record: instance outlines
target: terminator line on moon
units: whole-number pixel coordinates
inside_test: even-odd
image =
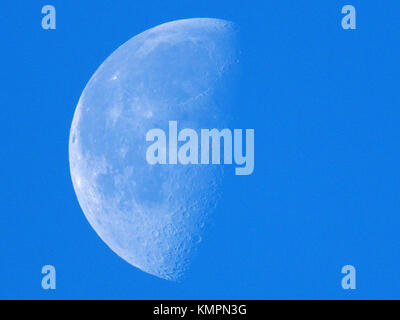
[[[153,128],[167,129],[169,120],[178,121],[181,128],[221,128],[229,125],[229,113],[224,102],[230,77],[238,62],[235,40],[236,33],[233,24],[223,20],[203,18],[174,21],[148,30],[134,37],[119,48],[102,64],[90,80],[83,92],[76,109],[70,132],[69,151],[70,168],[73,184],[81,207],[90,224],[105,243],[118,255],[132,265],[150,274],[169,280],[176,280],[182,277],[190,264],[192,254],[200,242],[209,214],[213,212],[220,196],[223,167],[214,165],[199,166],[185,165],[149,165],[146,161],[146,149],[149,143],[145,141],[146,132]]]

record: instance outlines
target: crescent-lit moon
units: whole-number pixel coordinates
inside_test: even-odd
[[[99,67],[83,91],[76,109],[70,132],[69,149],[70,169],[74,188],[81,207],[88,221],[104,242],[118,255],[132,265],[150,274],[173,281],[184,275],[190,263],[192,254],[201,241],[207,218],[214,210],[221,193],[222,165],[149,165],[146,161],[146,150],[149,144],[145,138],[149,129],[160,128],[168,133],[168,121],[177,121],[179,129],[222,128],[229,124],[229,114],[224,100],[229,93],[226,86],[238,61],[235,36],[236,32],[232,23],[216,19],[189,19],[167,23],[148,30],[134,37],[119,48]]]

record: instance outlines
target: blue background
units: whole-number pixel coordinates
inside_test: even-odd
[[[400,4],[395,1],[349,1],[357,8],[357,31],[341,29],[341,9],[348,1],[237,1],[230,0],[210,1],[121,1],[17,1],[0,2],[0,117],[1,121],[0,176],[0,298],[70,299],[74,298],[171,299],[257,299],[320,298],[333,299],[400,298],[400,233],[399,204],[400,179],[399,124],[400,116],[398,88],[400,45]],[[85,85],[100,64],[120,45],[135,35],[151,27],[173,20],[194,17],[215,17],[233,21],[240,25],[243,43],[241,104],[243,109],[242,128],[255,128],[255,173],[248,177],[234,177],[226,190],[212,229],[206,239],[186,280],[180,283],[168,282],[139,271],[122,260],[105,245],[90,226],[80,208],[71,183],[68,161],[68,136],[75,107]],[[41,28],[41,7],[48,3],[57,8],[57,30],[47,32]],[[57,291],[44,291],[41,287],[41,269],[47,263],[57,268]],[[341,267],[348,263],[357,268],[357,291],[341,289]]]

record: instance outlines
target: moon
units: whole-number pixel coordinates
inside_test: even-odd
[[[168,133],[168,121],[177,121],[178,129],[191,128],[197,131],[203,128],[223,128],[229,125],[231,115],[228,104],[233,79],[238,61],[236,28],[233,23],[218,19],[200,18],[174,21],[160,25],[135,36],[112,53],[98,69],[87,84],[77,105],[70,131],[69,146],[69,159],[72,182],[80,205],[87,219],[100,238],[119,256],[130,264],[149,274],[168,280],[180,280],[186,273],[193,259],[193,255],[202,241],[211,215],[215,210],[222,193],[223,165],[149,165],[146,161],[146,150],[149,144],[145,138],[149,129],[160,128]]]

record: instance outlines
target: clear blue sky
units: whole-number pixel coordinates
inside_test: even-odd
[[[0,8],[0,131],[2,144],[0,150],[0,298],[59,298],[186,299],[351,298],[399,298],[400,286],[400,176],[399,125],[400,117],[399,78],[400,34],[399,3],[395,1],[260,1],[221,0],[217,1],[104,1],[19,1],[1,1]],[[235,21],[241,28],[243,73],[240,101],[243,109],[242,128],[255,128],[256,170],[251,177],[234,177],[226,190],[212,229],[207,237],[186,281],[179,283],[168,282],[143,273],[123,261],[104,244],[89,225],[77,202],[69,174],[68,157],[68,137],[74,110],[85,85],[100,64],[120,45],[135,35],[151,27],[173,20],[194,17],[213,17]],[[41,290],[41,267],[50,263],[57,268],[57,290],[52,292]],[[50,3],[57,8],[57,30],[44,32],[41,27],[41,7]],[[350,3],[357,8],[357,31],[344,31],[341,27],[341,7]],[[344,291],[341,287],[341,267],[348,263],[357,268],[357,291]]]

